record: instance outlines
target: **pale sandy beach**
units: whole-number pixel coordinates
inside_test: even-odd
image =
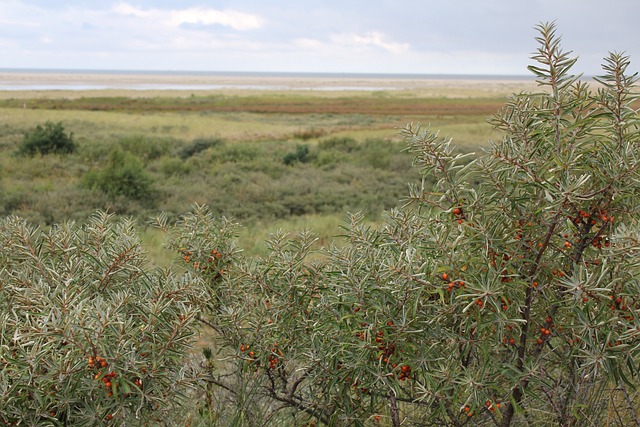
[[[4,98],[13,97],[60,95],[61,90],[65,92],[65,96],[84,96],[95,92],[103,96],[120,96],[125,92],[130,96],[155,96],[158,91],[169,91],[178,96],[195,92],[242,91],[305,91],[322,92],[326,95],[331,92],[358,91],[362,92],[383,91],[413,91],[418,96],[467,97],[482,96],[500,96],[524,90],[533,90],[536,85],[532,80],[525,77],[504,79],[496,78],[471,78],[455,77],[439,78],[421,77],[339,76],[226,75],[149,73],[121,73],[5,72],[0,71],[0,96]]]

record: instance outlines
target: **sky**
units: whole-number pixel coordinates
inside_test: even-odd
[[[624,52],[631,57],[630,71],[640,70],[640,0],[241,0],[0,0],[0,68],[108,70],[291,72],[370,73],[493,75],[527,75],[536,47],[536,24],[555,21],[564,49],[579,57],[574,72],[589,75],[599,74],[601,61],[611,51]]]

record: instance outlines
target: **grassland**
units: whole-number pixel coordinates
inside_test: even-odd
[[[374,222],[384,210],[399,204],[409,183],[419,181],[399,136],[399,128],[416,121],[440,130],[441,135],[452,137],[462,151],[473,151],[499,136],[485,121],[502,105],[515,84],[465,87],[449,83],[449,89],[434,87],[413,90],[305,91],[232,90],[191,92],[169,91],[22,91],[0,92],[0,215],[19,215],[44,226],[69,219],[80,221],[96,209],[106,209],[117,214],[137,216],[143,225],[146,218],[163,210],[173,217],[187,210],[192,203],[208,204],[217,213],[234,217],[246,226],[239,242],[249,253],[261,253],[264,237],[277,229],[311,228],[320,234],[322,244],[339,232],[339,225],[347,211],[362,211]],[[151,183],[147,197],[135,199],[106,193],[90,183],[89,176],[103,170],[113,152],[119,150],[140,163],[145,178]],[[20,157],[15,154],[25,132],[46,121],[61,122],[79,145],[75,154]],[[153,247],[157,242],[152,230],[145,230],[145,236]],[[162,263],[162,250],[156,256]]]

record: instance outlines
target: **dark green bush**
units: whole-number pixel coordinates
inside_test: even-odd
[[[182,148],[178,151],[178,155],[181,159],[185,160],[209,148],[215,147],[223,145],[225,141],[219,138],[197,138],[192,141],[188,146]]]
[[[48,120],[44,125],[38,125],[33,129],[25,133],[19,147],[18,153],[21,155],[33,156],[38,153],[45,155],[54,153],[61,154],[66,154],[73,153],[76,149],[76,145],[73,139],[73,133],[66,133],[61,122],[54,123]]]
[[[125,152],[118,147],[111,152],[105,168],[98,171],[93,170],[87,173],[84,178],[83,182],[86,187],[98,189],[103,192],[112,197],[123,196],[130,199],[139,200],[150,200],[152,191],[152,181],[145,171],[142,162],[136,157],[129,153]]]
[[[283,163],[287,165],[291,165],[297,162],[305,163],[309,161],[309,149],[308,145],[304,144],[297,144],[295,150],[286,154],[283,159]]]

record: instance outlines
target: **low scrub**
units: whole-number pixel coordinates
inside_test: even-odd
[[[99,190],[111,197],[116,197],[121,196],[135,200],[151,200],[152,195],[151,180],[144,170],[142,162],[136,157],[120,149],[114,149],[110,154],[106,165],[102,169],[89,171],[83,178],[83,185],[89,188]]]
[[[31,156],[38,154],[44,155],[51,154],[66,154],[73,153],[76,149],[76,144],[71,133],[65,133],[64,127],[61,122],[55,123],[48,121],[43,125],[39,125],[25,133],[19,147],[18,154],[22,155]]]

